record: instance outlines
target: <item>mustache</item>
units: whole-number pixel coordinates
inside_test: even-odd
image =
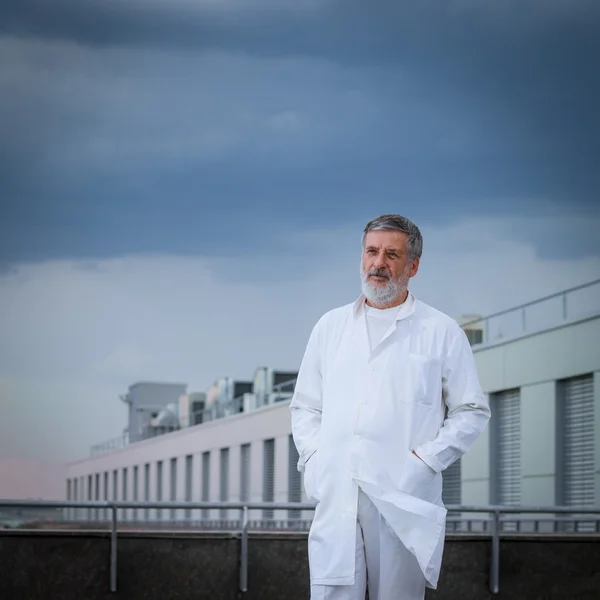
[[[372,269],[367,272],[367,276],[375,276],[384,277],[388,279],[391,279],[391,274],[388,273],[386,269],[381,268],[379,269]]]

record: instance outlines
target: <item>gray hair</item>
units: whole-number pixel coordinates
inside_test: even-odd
[[[418,227],[410,220],[400,215],[392,214],[385,214],[375,218],[368,223],[365,228],[362,235],[362,245],[364,249],[366,235],[370,231],[395,231],[407,234],[407,250],[411,260],[421,257],[423,244],[422,236]]]

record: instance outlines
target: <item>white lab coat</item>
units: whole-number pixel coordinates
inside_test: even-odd
[[[437,588],[444,543],[446,511],[441,498],[442,471],[467,451],[486,426],[490,416],[489,404],[480,387],[470,343],[456,321],[409,295],[400,309],[396,321],[378,345],[370,352],[362,295],[356,302],[330,311],[321,318],[312,331],[303,358],[290,408],[294,440],[299,453],[298,470],[303,471],[307,496],[317,504],[309,535],[309,555],[311,583],[319,585],[353,585],[355,576],[355,545],[358,486],[368,495],[403,543],[416,557],[430,588]]]

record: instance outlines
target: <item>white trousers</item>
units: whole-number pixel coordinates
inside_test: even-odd
[[[311,585],[311,600],[365,600],[367,588],[369,593],[369,600],[423,600],[425,595],[426,581],[415,557],[401,542],[366,494],[359,488],[356,534],[355,584],[348,586]]]

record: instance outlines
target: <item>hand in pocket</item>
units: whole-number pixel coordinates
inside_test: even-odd
[[[433,470],[423,460],[413,453],[409,451],[404,467],[400,484],[400,490],[405,493],[429,502],[435,502],[441,493],[441,475]]]
[[[318,491],[317,452],[315,452],[308,460],[305,464],[304,475],[304,487],[306,495],[309,501],[314,502],[318,502]]]

